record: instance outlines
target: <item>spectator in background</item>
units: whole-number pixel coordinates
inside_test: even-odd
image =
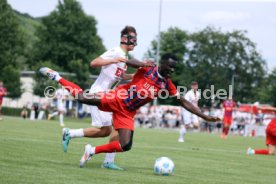
[[[200,130],[203,131],[208,131],[208,122],[204,120],[202,120],[200,126]],[[208,108],[204,107],[203,106],[202,111],[205,115],[209,115],[210,113]]]
[[[138,111],[139,114],[138,119],[140,126],[141,127],[146,124],[148,123],[149,119],[149,115],[148,111],[149,113],[149,108],[147,104],[141,107],[140,108]]]
[[[221,109],[218,109],[214,110],[214,115],[215,115],[220,118],[223,119],[223,113]],[[220,132],[220,131],[222,127],[222,123],[223,122],[220,121],[216,122],[216,132]]]
[[[7,95],[7,91],[5,87],[3,85],[3,81],[0,81],[0,120],[2,120],[2,107],[3,97]]]
[[[22,110],[21,113],[21,117],[24,119],[26,119],[28,115],[28,112],[27,107],[28,106],[24,105]]]
[[[258,110],[258,112],[255,118],[256,124],[261,125],[263,124],[264,116],[264,115],[261,110]]]
[[[38,118],[39,110],[39,104],[37,103],[33,103],[32,108],[32,109],[34,112],[34,119],[37,119]]]
[[[176,113],[172,110],[169,110],[166,112],[165,119],[167,123],[167,125],[165,125],[169,128],[171,128],[175,127],[177,119],[177,117]]]

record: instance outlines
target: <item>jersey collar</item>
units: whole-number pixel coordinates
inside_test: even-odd
[[[122,51],[124,52],[125,56],[129,55],[128,54],[128,52],[121,47],[123,46],[119,46]]]
[[[164,79],[163,75],[162,77],[158,70],[158,67],[157,69],[157,73],[159,78]]]

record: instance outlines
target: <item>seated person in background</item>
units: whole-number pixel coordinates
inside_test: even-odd
[[[21,112],[21,116],[23,119],[27,119],[26,118],[28,115],[28,111],[26,105],[24,105],[22,110]]]

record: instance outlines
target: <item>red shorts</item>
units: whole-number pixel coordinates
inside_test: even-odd
[[[272,119],[272,120],[267,127],[266,132],[266,144],[269,145],[276,145],[276,118]]]
[[[115,94],[116,94],[116,91],[112,90],[102,95],[101,102],[101,104],[97,107],[101,110],[104,111],[113,112],[113,125],[115,130],[120,129],[128,129],[133,131],[134,129],[134,117],[136,113],[136,111],[132,111],[128,110],[122,99],[118,98]],[[114,96],[114,98],[109,98],[112,96]]]
[[[232,123],[232,117],[224,117],[223,121],[224,125],[231,125]]]

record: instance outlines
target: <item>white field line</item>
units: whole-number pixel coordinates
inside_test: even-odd
[[[182,148],[170,146],[151,146],[143,145],[134,142],[134,144],[135,148],[148,149],[158,149],[165,150],[184,151],[201,151],[214,152],[227,153],[231,154],[232,153],[240,153],[245,154],[247,148],[246,148],[243,150],[229,150],[213,148],[204,148],[196,147]],[[50,143],[61,144],[61,138],[59,141],[49,140],[45,140],[29,138],[14,138],[16,137],[10,138],[0,137],[0,141],[6,140],[22,142],[23,141],[31,142],[46,143]],[[83,145],[85,144],[82,142],[75,141],[71,139],[71,141],[74,141],[74,144]],[[93,142],[93,137],[92,140],[91,142]],[[182,144],[184,143],[180,143],[178,144]]]

